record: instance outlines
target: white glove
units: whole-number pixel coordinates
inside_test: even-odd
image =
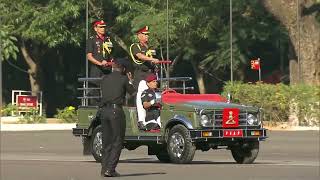
[[[155,104],[155,99],[154,99],[150,101],[150,104],[153,105]]]

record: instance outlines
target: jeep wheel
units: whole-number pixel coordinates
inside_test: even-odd
[[[170,130],[168,138],[167,147],[167,151],[170,158],[171,162],[181,164],[186,163],[190,163],[193,159],[195,153],[196,147],[191,143],[190,138],[187,128],[184,126],[179,124],[175,126]]]
[[[91,147],[92,151],[91,152],[94,158],[97,162],[101,162],[103,149],[102,144],[102,129],[101,125],[100,125],[96,127],[93,132],[91,140],[92,140],[91,143],[92,149]]]
[[[83,155],[91,155],[92,150],[90,149],[92,148],[91,143],[91,138],[87,136],[82,136],[83,151]]]
[[[238,164],[249,164],[253,163],[256,158],[257,158],[259,150],[259,141],[254,141],[256,142],[250,142],[247,147],[236,146],[231,148],[231,152],[234,159]]]
[[[170,157],[166,150],[164,150],[162,151],[157,154],[156,155],[156,156],[160,162],[165,163],[170,163],[171,162]]]

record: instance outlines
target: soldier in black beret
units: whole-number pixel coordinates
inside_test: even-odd
[[[110,177],[120,176],[120,174],[115,171],[122,150],[125,133],[126,125],[125,115],[123,111],[122,106],[124,104],[125,98],[126,93],[133,94],[135,93],[135,88],[133,87],[130,74],[125,75],[125,68],[127,67],[128,59],[115,59],[112,68],[112,72],[108,75],[104,76],[101,83],[102,93],[102,99],[101,103],[100,116],[102,128],[102,141],[103,147],[101,176]]]

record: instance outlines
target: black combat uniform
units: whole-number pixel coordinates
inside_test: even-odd
[[[103,146],[102,165],[101,174],[108,172],[115,172],[115,169],[119,160],[123,144],[125,134],[126,124],[125,115],[122,106],[124,102],[126,93],[127,92],[131,94],[135,93],[135,88],[130,84],[127,76],[123,72],[117,71],[113,71],[108,75],[103,77],[101,84],[102,91],[101,110],[100,115],[102,127],[103,137]],[[116,62],[121,64],[123,61],[119,60],[115,60]]]
[[[101,62],[104,60],[109,61],[113,58],[111,53],[112,51],[113,45],[109,37],[100,38],[98,35],[94,35],[96,36],[91,36],[88,40],[87,44],[86,49],[87,54],[92,52],[92,56],[97,60]],[[111,73],[111,66],[105,67],[96,65],[90,62],[89,71],[90,69],[90,77],[97,78]],[[99,96],[100,92],[96,90],[92,90],[89,92],[89,96]],[[90,87],[98,87],[100,86],[100,82],[90,82]],[[91,105],[98,105],[99,101],[98,99],[91,99],[90,102]]]
[[[159,129],[160,127],[158,123],[156,122],[158,118],[160,115],[160,109],[161,105],[159,103],[155,103],[147,109],[146,110],[146,117],[145,119],[146,125],[145,124],[146,130],[156,129]],[[142,105],[144,101],[145,102],[149,102],[153,100],[155,101],[156,99],[155,91],[151,89],[147,89],[142,92],[141,99]]]
[[[103,38],[101,38],[97,35],[93,36],[92,36],[88,39],[86,49],[86,53],[92,53],[93,57],[97,60],[101,62],[104,60],[109,61],[113,58],[112,56],[112,52],[113,44],[110,39],[110,37],[106,36]],[[105,74],[107,74],[111,73],[111,67],[104,67],[96,65],[92,63],[90,63],[90,77],[101,77]]]
[[[154,51],[153,51],[142,45],[138,43],[133,43],[130,48],[131,56],[134,62],[134,83],[135,87],[138,87],[140,81],[145,79],[148,75],[154,72],[155,67],[154,63],[153,65],[150,61],[140,61],[136,55],[136,54],[141,53],[147,56],[151,56],[152,57]]]

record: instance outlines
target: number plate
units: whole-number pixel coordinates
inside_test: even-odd
[[[224,130],[223,133],[223,137],[242,137],[243,135],[243,131],[241,130]]]

